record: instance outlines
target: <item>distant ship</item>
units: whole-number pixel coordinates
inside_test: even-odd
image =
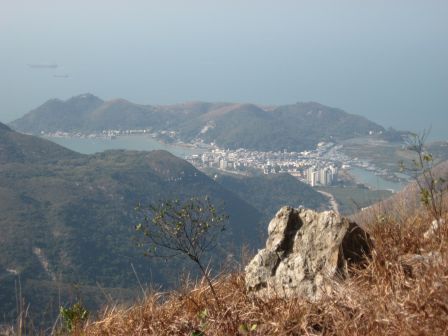
[[[36,69],[53,69],[58,68],[58,64],[53,63],[51,64],[28,64],[28,67]]]
[[[56,74],[52,76],[55,78],[67,78],[71,77],[67,74]]]

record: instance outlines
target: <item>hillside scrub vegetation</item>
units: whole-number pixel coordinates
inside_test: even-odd
[[[148,292],[143,300],[128,308],[114,306],[106,307],[98,320],[91,320],[74,331],[73,335],[288,335],[448,335],[448,226],[444,225],[428,238],[423,237],[431,224],[431,215],[425,207],[421,206],[418,197],[410,197],[410,190],[388,201],[381,203],[352,217],[368,231],[375,244],[371,258],[363,268],[350,269],[350,276],[343,281],[335,282],[331,293],[317,301],[313,302],[299,298],[287,299],[276,297],[261,299],[247,295],[244,280],[244,272],[223,273],[213,280],[213,286],[222,304],[218,306],[213,298],[208,285],[204,280],[194,283],[186,281],[183,287],[171,292]],[[441,215],[446,222],[446,211]]]

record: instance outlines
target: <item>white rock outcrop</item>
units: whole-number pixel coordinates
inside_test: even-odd
[[[343,279],[347,274],[347,266],[352,263],[362,263],[371,250],[371,242],[367,233],[354,223],[332,211],[327,211],[319,213],[308,209],[297,209],[289,207],[282,207],[268,225],[268,237],[265,248],[259,251],[245,269],[246,286],[249,293],[260,297],[273,296],[287,297],[300,296],[313,300],[317,299],[326,291],[330,289],[331,283],[335,278]]]

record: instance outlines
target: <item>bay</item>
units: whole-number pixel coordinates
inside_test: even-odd
[[[108,150],[118,149],[144,151],[159,150],[165,150],[183,159],[187,156],[195,154],[200,154],[204,152],[204,149],[193,147],[188,145],[170,144],[163,143],[147,135],[127,135],[123,136],[119,136],[113,139],[100,137],[52,137],[46,136],[44,138],[72,150],[84,154],[92,154]]]

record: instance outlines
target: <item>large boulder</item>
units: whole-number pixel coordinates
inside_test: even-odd
[[[265,248],[259,251],[245,269],[246,284],[248,292],[260,297],[268,297],[273,296],[288,297],[299,296],[313,300],[318,299],[324,292],[328,291],[335,278],[342,279],[347,275],[348,265],[355,263],[363,263],[370,252],[372,245],[368,234],[356,224],[332,211],[327,211],[319,213],[308,209],[297,209],[289,207],[282,207],[268,225],[268,237]]]

